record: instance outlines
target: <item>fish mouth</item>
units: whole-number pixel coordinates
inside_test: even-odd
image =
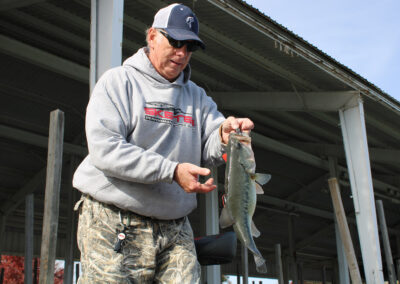
[[[249,136],[235,133],[231,133],[232,138],[237,140],[239,142],[248,145],[246,144],[251,144],[251,137]]]

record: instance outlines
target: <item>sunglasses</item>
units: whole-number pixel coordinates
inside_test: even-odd
[[[197,41],[190,41],[182,40],[184,41],[178,40],[176,40],[169,36],[165,31],[159,30],[159,31],[162,35],[166,37],[169,42],[170,45],[175,48],[181,48],[186,45],[187,47],[187,51],[189,52],[193,52],[199,49],[200,45]]]

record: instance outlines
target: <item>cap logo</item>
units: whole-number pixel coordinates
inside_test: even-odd
[[[186,18],[186,22],[190,29],[192,29],[192,25],[194,22],[194,17],[189,16],[189,17]]]

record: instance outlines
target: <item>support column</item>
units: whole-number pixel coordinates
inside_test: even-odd
[[[91,0],[91,40],[90,63],[90,94],[92,91],[95,84],[103,73],[110,68],[121,65],[122,51],[123,27],[123,16],[124,0]]]
[[[298,279],[297,262],[295,254],[295,249],[294,232],[293,215],[289,215],[288,218],[288,225],[289,245],[289,257],[290,261],[288,263],[289,268],[291,273],[290,272],[290,277],[291,277],[294,284],[298,284]]]
[[[379,240],[374,196],[368,147],[362,98],[357,97],[345,108],[339,111],[342,132],[347,163],[351,186],[360,241],[365,274],[366,284],[379,283],[383,283],[383,276],[381,254]]]
[[[335,233],[337,249],[338,259],[338,267],[339,279],[339,283],[348,284],[350,284],[350,279],[347,258],[346,260],[345,249],[343,243],[341,239],[338,225],[336,215],[334,216],[335,226]]]
[[[326,267],[324,264],[322,267],[322,284],[326,284],[327,283],[326,280]]]
[[[299,262],[298,265],[298,270],[299,280],[298,280],[300,284],[304,284],[304,266],[303,262]]]
[[[281,251],[281,245],[279,244],[275,244],[275,259],[276,275],[279,284],[283,284],[284,283],[283,276],[282,260]]]
[[[26,195],[25,200],[25,245],[24,276],[24,284],[32,284],[33,282],[32,274],[33,270],[32,264],[34,247],[33,248],[34,242],[34,197],[33,193]]]
[[[288,283],[290,279],[290,260],[289,255],[288,257],[287,255],[282,258],[284,259],[283,266],[284,272],[283,279],[284,283]]]
[[[241,244],[241,252],[242,270],[243,284],[248,284],[248,251],[247,247],[243,244]]]
[[[48,151],[46,181],[45,194],[44,211],[41,248],[40,271],[39,284],[54,284],[54,271],[56,251],[57,235],[58,228],[59,206],[61,179],[63,146],[64,126],[64,113],[59,110],[51,111],[50,119]]]
[[[205,220],[205,235],[214,235],[219,233],[219,223],[218,190],[218,175],[217,168],[215,167],[211,169],[211,175],[214,180],[214,184],[216,184],[217,188],[211,192],[204,195],[204,204],[205,202],[204,210],[202,214],[202,220]],[[204,280],[208,283],[219,283],[221,280],[221,270],[220,265],[210,265],[203,268],[205,271]]]
[[[394,266],[393,259],[391,251],[389,238],[384,211],[383,204],[382,200],[377,200],[376,202],[379,221],[379,222],[384,249],[387,268],[388,274],[389,283],[392,284],[396,284],[397,280],[396,279],[395,267]]]

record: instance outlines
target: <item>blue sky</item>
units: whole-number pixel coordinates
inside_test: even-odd
[[[400,0],[303,0],[299,1],[289,0],[244,0],[248,3],[321,50],[375,85],[391,96],[400,101],[400,4]]]

